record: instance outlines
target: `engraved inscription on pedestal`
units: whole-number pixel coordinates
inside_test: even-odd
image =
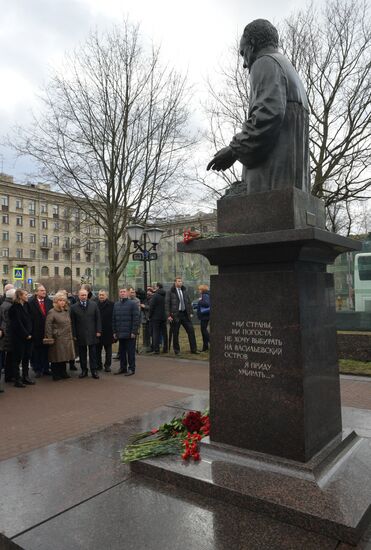
[[[281,338],[275,336],[276,332],[269,321],[243,320],[232,321],[230,331],[224,336],[224,357],[227,361],[231,359],[231,368],[235,370],[235,375],[257,378],[268,381],[276,376],[274,358],[282,358],[283,350],[283,343]]]

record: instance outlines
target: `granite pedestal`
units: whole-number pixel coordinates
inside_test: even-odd
[[[133,465],[135,471],[172,481],[216,497],[234,500],[242,505],[291,523],[353,543],[357,541],[370,518],[371,510],[371,451],[370,441],[342,431],[339,376],[336,347],[334,279],[325,269],[341,252],[360,249],[360,243],[325,231],[322,202],[296,189],[289,189],[241,197],[223,198],[218,205],[218,236],[177,245],[180,252],[200,253],[218,268],[219,274],[211,277],[211,297],[210,407],[211,427],[209,446],[202,449],[203,465],[185,468],[175,459],[152,460]]]

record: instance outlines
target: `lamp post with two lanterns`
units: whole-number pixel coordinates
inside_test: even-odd
[[[138,224],[128,225],[127,230],[130,240],[133,242],[134,250],[131,254],[134,261],[143,261],[143,279],[145,296],[147,296],[148,282],[148,272],[147,267],[149,262],[157,259],[157,255],[156,248],[162,236],[163,230],[155,227],[146,227]],[[146,351],[150,351],[150,337],[148,319],[144,326],[143,337],[143,343]]]
[[[137,224],[127,226],[127,230],[130,240],[133,242],[134,250],[131,254],[134,261],[143,261],[143,274],[144,290],[147,294],[148,282],[148,271],[147,267],[149,262],[157,259],[157,255],[156,248],[162,236],[163,230],[155,227],[146,227]]]

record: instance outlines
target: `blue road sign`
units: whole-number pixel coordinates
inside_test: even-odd
[[[29,278],[27,281],[28,284],[32,284],[32,280],[33,282],[32,278]]]
[[[16,280],[24,280],[24,268],[13,268],[13,279]]]

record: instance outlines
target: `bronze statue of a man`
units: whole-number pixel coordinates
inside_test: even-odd
[[[243,165],[242,177],[247,187],[247,194],[285,188],[294,186],[310,194],[309,154],[309,107],[304,87],[299,76],[288,59],[278,51],[278,31],[268,20],[257,19],[246,26],[240,44],[240,53],[244,60],[244,67],[250,71],[250,91],[248,120],[243,124],[242,131],[234,136],[229,146],[218,151],[206,169],[227,170],[238,159]]]

